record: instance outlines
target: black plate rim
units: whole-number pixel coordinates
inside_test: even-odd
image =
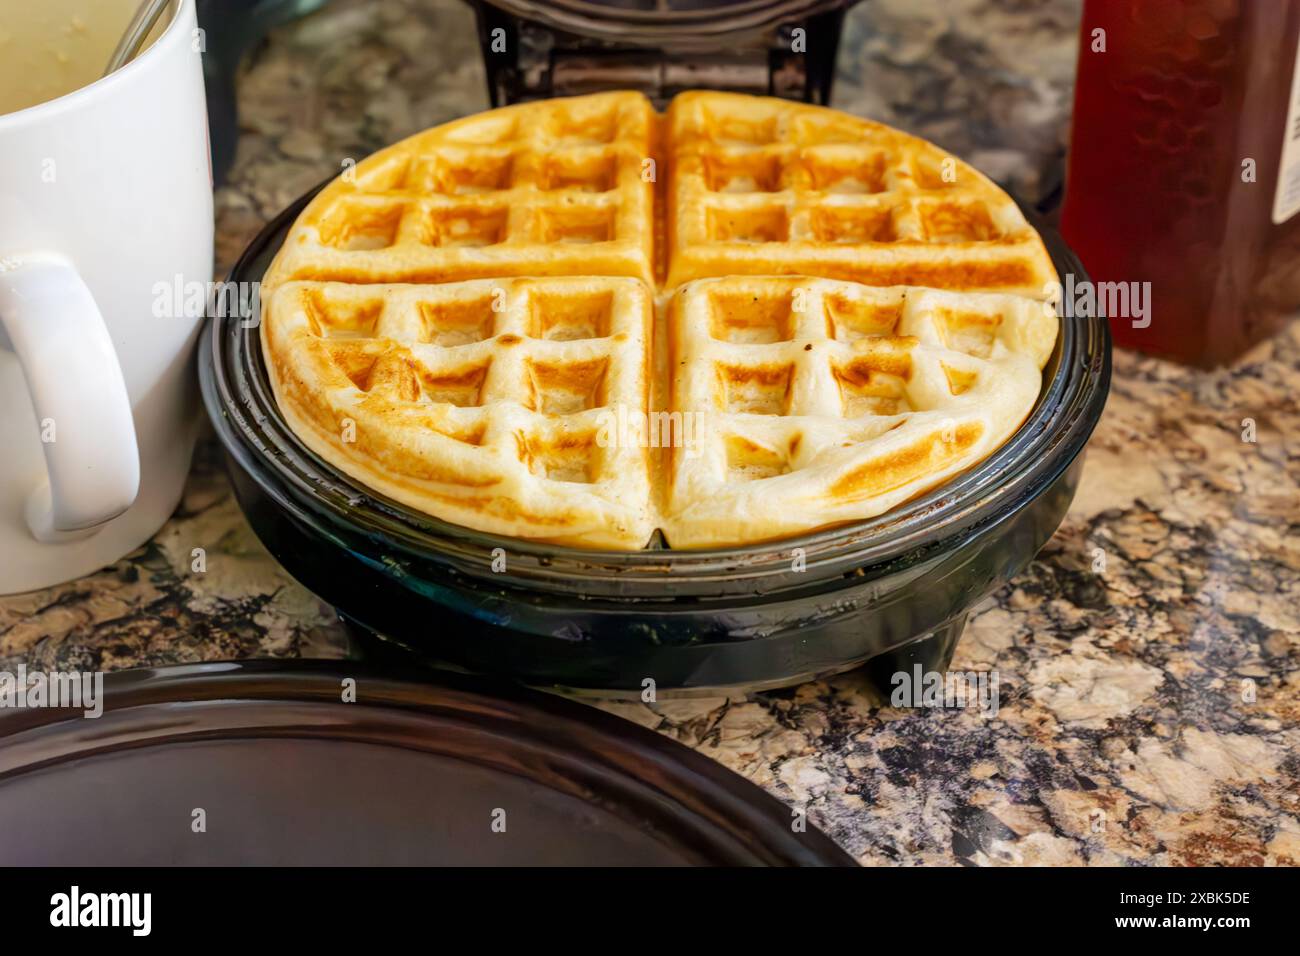
[[[421,679],[408,672],[344,661],[255,659],[132,669],[107,674],[104,683],[104,713],[126,723],[110,732],[99,721],[82,717],[80,712],[47,708],[0,710],[0,783],[26,773],[107,752],[213,738],[211,730],[185,732],[186,718],[158,719],[160,706],[220,701],[224,710],[237,701],[320,704],[331,712],[318,726],[289,728],[242,723],[217,736],[223,739],[335,737],[399,745],[346,733],[337,715],[344,712],[370,735],[382,730],[384,713],[418,714],[463,726],[467,732],[493,732],[576,772],[581,779],[609,781],[610,793],[636,794],[635,799],[677,806],[690,816],[691,828],[681,830],[682,846],[710,832],[713,852],[724,854],[743,848],[755,863],[767,865],[856,866],[854,859],[810,823],[797,835],[791,827],[792,813],[783,802],[719,763],[662,734],[563,697],[469,675],[443,672]],[[340,703],[340,683],[345,677],[357,680],[358,703]],[[443,738],[430,736],[424,749],[438,754]],[[506,773],[519,768],[502,763],[495,768]]]

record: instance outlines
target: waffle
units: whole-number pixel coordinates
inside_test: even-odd
[[[643,160],[652,156],[656,114],[643,95],[623,92],[511,107],[478,114],[417,134],[366,159],[328,185],[300,216],[265,278],[266,288],[293,279],[375,282],[437,283],[499,276],[583,274],[653,278],[653,182],[643,174]]]
[[[833,111],[775,99],[696,91],[675,97],[667,117],[670,164],[668,199],[670,259],[667,284],[672,288],[697,278],[738,274],[801,274],[881,285],[915,285],[964,290],[1007,291],[1042,297],[1056,277],[1040,238],[1011,199],[981,173],[929,143],[886,126]]]
[[[669,326],[673,408],[699,417],[695,444],[670,448],[669,495],[662,526],[675,547],[699,547],[766,540],[881,513],[983,460],[1018,428],[1040,394],[1042,368],[1055,345],[1056,315],[1035,300],[1011,295],[958,293],[904,287],[874,288],[839,281],[768,277],[732,277],[691,282],[673,298]]]
[[[425,286],[292,281],[274,291],[262,327],[276,399],[293,430],[312,450],[358,480],[396,500],[451,521],[498,533],[609,548],[641,548],[652,534],[650,453],[637,442],[617,442],[617,409],[649,412],[647,368],[652,302],[645,284],[629,278],[574,277],[471,281]]]
[[[277,403],[293,431],[320,457],[377,492],[428,515],[492,533],[591,548],[642,549],[660,529],[670,547],[747,545],[880,514],[981,461],[1018,429],[1036,400],[1058,322],[1043,296],[1056,277],[1041,242],[1010,199],[976,172],[920,140],[831,110],[729,94],[683,93],[661,119],[638,93],[611,93],[508,107],[428,130],[370,157],[322,190],[296,221],[263,281],[262,346]]]

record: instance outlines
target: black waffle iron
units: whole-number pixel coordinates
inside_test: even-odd
[[[204,399],[224,448],[238,501],[261,540],[299,581],[335,606],[368,656],[384,651],[542,685],[615,693],[747,690],[786,685],[862,666],[886,693],[893,673],[920,665],[929,670],[946,670],[971,608],[1018,573],[1054,533],[1073,497],[1082,467],[1081,452],[1104,406],[1110,374],[1110,344],[1104,317],[1067,314],[1036,406],[1021,429],[987,461],[919,498],[874,519],[761,546],[703,551],[597,552],[493,536],[420,515],[359,485],[310,452],[287,427],[273,399],[254,323],[235,317],[214,319],[201,343],[200,370]],[[618,3],[471,0],[477,13],[494,103],[615,88],[640,89],[661,103],[682,87],[710,87],[826,102],[844,3],[623,0]],[[250,245],[229,278],[238,283],[259,281],[310,193],[282,212]],[[1054,232],[1041,229],[1058,272],[1084,278],[1083,268]]]

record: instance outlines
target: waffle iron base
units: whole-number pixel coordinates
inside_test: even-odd
[[[908,583],[887,597],[878,578],[836,590],[832,600],[841,612],[826,614],[824,603],[808,598],[760,605],[757,621],[749,614],[743,631],[728,628],[725,610],[698,616],[694,625],[655,608],[655,602],[608,617],[582,616],[578,610],[548,634],[512,625],[508,619],[480,615],[475,585],[441,602],[395,589],[387,575],[353,553],[340,553],[269,500],[258,484],[227,455],[227,463],[241,508],[264,545],[296,580],[334,606],[349,630],[354,656],[379,663],[398,663],[404,658],[427,666],[455,668],[507,677],[535,686],[557,687],[615,697],[640,695],[652,679],[658,692],[740,693],[795,684],[864,666],[873,686],[887,698],[895,672],[946,671],[972,606],[1020,572],[1057,529],[1074,495],[1082,468],[1081,457],[1027,507],[957,549],[909,569]]]
[[[613,556],[533,545],[486,535],[417,515],[355,484],[305,449],[279,417],[266,381],[255,322],[235,316],[213,319],[203,337],[199,360],[203,398],[222,444],[238,502],[261,541],[297,580],[335,607],[349,627],[359,657],[448,665],[537,685],[612,695],[641,695],[652,683],[658,695],[746,691],[788,685],[862,666],[885,697],[897,672],[946,670],[971,608],[1022,570],[1058,528],[1074,495],[1082,469],[1082,449],[1104,406],[1110,375],[1110,341],[1104,317],[1070,315],[1068,310],[1038,405],[1020,431],[985,463],[892,514],[857,525],[746,551],[699,553],[663,551]],[[282,213],[254,240],[229,277],[233,283],[257,282],[310,193]],[[1082,267],[1053,231],[1042,231],[1059,273],[1086,280]],[[498,576],[486,570],[495,548],[511,553],[512,572]],[[792,574],[790,554],[807,546],[807,566]]]

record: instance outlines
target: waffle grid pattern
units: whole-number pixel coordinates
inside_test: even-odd
[[[649,398],[646,366],[653,303],[646,286],[631,278],[578,278],[483,280],[427,286],[292,282],[277,289],[273,303],[272,354],[297,356],[293,364],[276,370],[297,432],[327,459],[339,445],[352,445],[371,466],[358,478],[399,499],[425,484],[438,487],[442,508],[510,533],[524,511],[534,526],[612,546],[644,543],[651,533],[649,451],[638,444],[609,441],[609,425],[619,407],[647,414]]]
[[[736,536],[755,541],[808,529],[810,515],[828,525],[858,514],[865,500],[882,510],[975,463],[1008,437],[1037,393],[1056,322],[1036,301],[1000,294],[959,294],[896,287],[879,289],[830,280],[731,277],[696,281],[677,293],[671,313],[672,406],[704,416],[708,424],[698,448],[672,450],[671,491],[666,512],[666,534],[677,546],[703,546]]]
[[[777,100],[722,94],[684,94],[673,101],[668,120],[672,159],[669,208],[676,218],[671,230],[673,250],[668,282],[672,288],[696,278],[734,274],[805,274],[885,285],[913,285],[1010,291],[1039,296],[1054,277],[1039,238],[1013,201],[980,173],[928,143],[879,124]]]
[[[531,104],[482,114],[416,135],[360,163],[349,177],[332,182],[299,221],[273,271],[287,279],[411,282],[441,282],[524,274],[581,274],[624,275],[653,280],[653,184],[643,178],[643,160],[651,155],[654,113],[642,96],[617,92],[565,103]]]
[[[1022,423],[1041,388],[1041,370],[1056,340],[1056,318],[1035,295],[1056,277],[1045,251],[1011,200],[975,171],[913,137],[830,110],[732,94],[683,93],[661,120],[638,93],[613,93],[508,107],[429,130],[368,158],[317,196],[298,219],[263,281],[262,341],[277,402],[293,430],[319,455],[357,480],[410,507],[479,530],[587,547],[637,549],[660,528],[672,548],[749,544],[878,514],[984,459]],[[647,157],[660,159],[664,228],[655,220],[656,186],[642,177]]]

